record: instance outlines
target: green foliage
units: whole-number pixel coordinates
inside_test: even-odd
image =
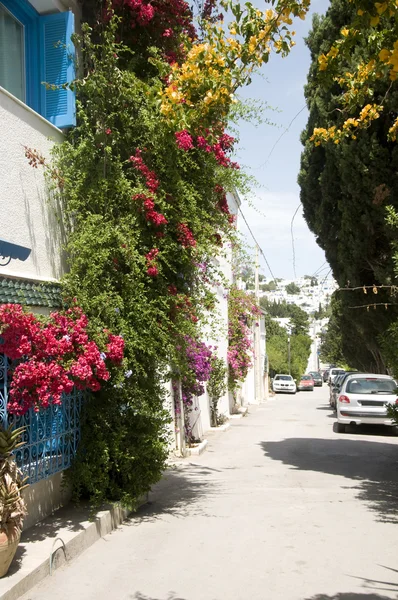
[[[230,291],[228,298],[228,340],[229,344],[228,355],[228,389],[234,394],[238,388],[240,383],[244,381],[251,366],[254,354],[252,336],[252,328],[255,323],[255,318],[260,318],[261,314],[260,308],[256,305],[254,297],[234,285],[232,285]]]
[[[355,304],[363,301],[363,293],[349,292],[336,292],[332,295],[331,304],[331,314],[326,332],[322,337],[322,341],[320,359],[326,363],[339,364],[347,363],[355,370],[382,373],[386,371],[385,364],[385,356],[381,349],[382,345],[377,338],[380,325],[373,315],[374,310],[358,309],[350,308]],[[387,310],[378,311],[378,317],[382,322],[382,328],[386,331],[388,327],[388,322],[382,318],[388,319]],[[354,317],[353,314],[357,309],[359,314]]]
[[[277,288],[275,281],[271,280],[270,282],[266,283],[260,285],[260,289],[265,292],[268,291],[275,291]]]
[[[221,424],[221,418],[218,411],[218,402],[222,396],[227,392],[227,368],[223,359],[214,355],[212,356],[211,363],[212,370],[207,385],[207,390],[210,400],[211,418],[212,426],[216,427]]]
[[[330,317],[332,313],[332,310],[329,302],[325,306],[320,303],[318,308],[314,313],[313,315],[314,319],[319,320]]]
[[[306,312],[297,305],[289,303],[286,301],[279,302],[275,301],[271,302],[266,297],[260,298],[260,305],[271,317],[290,318],[291,331],[293,335],[301,333],[306,334],[308,333],[309,325],[309,318]]]
[[[65,298],[75,298],[89,318],[91,335],[95,341],[107,329],[124,337],[127,369],[112,380],[84,406],[81,444],[74,464],[68,475],[73,486],[75,498],[87,497],[95,503],[113,499],[132,504],[160,477],[167,455],[166,431],[169,418],[163,407],[165,385],[171,364],[183,371],[184,361],[179,348],[184,336],[199,337],[198,322],[206,323],[205,312],[214,308],[214,296],[207,285],[217,276],[209,258],[219,253],[219,233],[231,241],[233,232],[227,215],[219,209],[215,186],[232,186],[232,170],[219,167],[212,155],[194,150],[187,152],[178,148],[174,135],[160,115],[157,91],[162,84],[160,77],[153,74],[149,81],[137,75],[130,49],[115,41],[119,25],[115,17],[108,25],[96,29],[94,44],[90,28],[84,24],[79,52],[82,63],[82,78],[75,82],[78,125],[68,135],[66,141],[54,149],[54,168],[49,172],[60,186],[59,200],[62,204],[68,236],[66,249],[70,268],[62,283]],[[157,210],[168,222],[158,227],[146,217],[142,197],[151,199]],[[150,192],[145,176],[130,158],[136,156],[137,149],[156,186]],[[196,244],[183,245],[179,231],[180,224],[187,226]],[[148,268],[156,264],[156,274],[151,276]],[[148,259],[148,254],[155,251],[155,259]]]
[[[281,326],[268,315],[266,315],[267,347],[267,352],[269,363],[269,367],[271,376],[277,373],[289,373],[288,350],[288,334],[285,328]],[[311,339],[307,333],[303,333],[299,330],[290,336],[291,352],[291,373],[294,379],[299,379],[306,370],[310,353]]]
[[[398,145],[386,142],[386,133],[394,117],[397,104],[397,92],[389,92],[387,103],[391,110],[386,109],[378,120],[365,130],[358,131],[355,139],[346,140],[341,143],[315,147],[309,140],[315,127],[340,127],[349,114],[339,109],[340,86],[331,77],[328,86],[319,73],[319,56],[328,52],[343,26],[352,23],[356,16],[356,6],[341,0],[332,0],[325,17],[314,16],[312,29],[307,40],[312,60],[305,93],[310,112],[308,124],[301,138],[305,147],[302,155],[299,181],[305,218],[325,253],[336,280],[341,287],[394,283],[395,273],[391,245],[397,238],[398,230],[387,225],[385,207],[386,202],[398,207],[398,182],[396,176],[398,165]],[[343,355],[348,363],[362,369],[385,372],[387,359],[381,341],[390,325],[398,318],[398,311],[393,307],[367,310],[366,305],[376,301],[380,303],[389,301],[388,293],[381,291],[377,297],[371,298],[360,292],[339,292],[339,302],[334,314],[335,328],[341,330]],[[360,60],[367,61],[369,57],[365,37],[358,36],[347,64],[340,64],[341,72],[355,72]],[[379,102],[387,93],[389,84],[381,79],[376,85],[375,102]],[[351,308],[363,304],[365,308]]]
[[[285,289],[288,294],[291,295],[299,294],[301,290],[299,286],[293,282],[292,282],[288,284]]]

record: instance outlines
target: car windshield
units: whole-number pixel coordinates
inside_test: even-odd
[[[292,377],[288,375],[278,375],[275,378],[275,380],[292,381]]]
[[[346,372],[342,369],[333,369],[332,374],[331,372],[332,376],[334,376],[343,374]]]
[[[347,385],[346,392],[356,394],[397,394],[397,386],[395,381],[391,379],[377,378],[354,378],[349,381]]]
[[[321,377],[320,373],[316,372],[311,372],[310,375],[312,375],[314,377],[319,378]]]
[[[312,380],[312,376],[310,375],[304,375],[301,379],[306,381],[307,380]]]

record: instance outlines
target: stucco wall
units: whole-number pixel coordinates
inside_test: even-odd
[[[70,501],[71,495],[71,491],[69,487],[65,485],[63,472],[59,472],[30,486],[23,491],[23,496],[27,506],[28,513],[24,521],[24,530],[32,526],[54,512],[61,507],[66,505]]]
[[[61,249],[63,239],[63,232],[53,203],[49,202],[50,194],[44,176],[44,171],[40,167],[36,169],[30,166],[25,155],[24,146],[36,150],[48,159],[53,143],[62,141],[63,133],[0,87],[0,212],[1,216],[0,239],[31,248],[32,252],[27,261],[12,260],[8,266],[0,267],[0,274],[43,279],[59,279],[64,267]]]

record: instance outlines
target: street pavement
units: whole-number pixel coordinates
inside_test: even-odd
[[[73,561],[24,596],[23,600],[359,600],[384,600],[398,598],[398,437],[386,428],[372,428],[339,435],[333,431],[334,418],[328,407],[328,387],[291,396],[279,395],[258,407],[251,407],[249,416],[233,422],[228,432],[209,435],[209,445],[206,454],[177,462],[151,494],[150,502],[127,523],[95,544]]]

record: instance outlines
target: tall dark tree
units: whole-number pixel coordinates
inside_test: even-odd
[[[397,238],[397,229],[387,226],[385,204],[398,205],[398,150],[395,143],[388,143],[386,132],[392,123],[397,99],[393,94],[388,98],[389,109],[366,130],[358,131],[356,138],[338,144],[330,143],[317,147],[310,139],[315,127],[340,127],[349,116],[341,110],[338,99],[342,92],[334,76],[327,85],[320,78],[318,57],[329,51],[333,43],[340,35],[341,28],[353,21],[355,6],[343,0],[332,0],[330,7],[324,17],[315,16],[307,42],[312,58],[305,94],[310,113],[307,126],[301,137],[304,146],[299,177],[305,219],[324,251],[339,285],[345,287],[393,283],[395,279],[391,245]],[[391,306],[389,310],[353,308],[362,305],[389,302],[388,292],[380,290],[377,296],[373,294],[364,295],[362,290],[338,293],[338,302],[334,309],[334,317],[340,326],[345,359],[354,367],[385,372],[387,365],[381,342],[384,333],[398,317],[397,311]],[[367,47],[358,39],[348,63],[340,66],[347,72],[355,69],[360,59],[367,60]],[[382,79],[376,86],[375,102],[380,101],[388,92],[388,85]]]

